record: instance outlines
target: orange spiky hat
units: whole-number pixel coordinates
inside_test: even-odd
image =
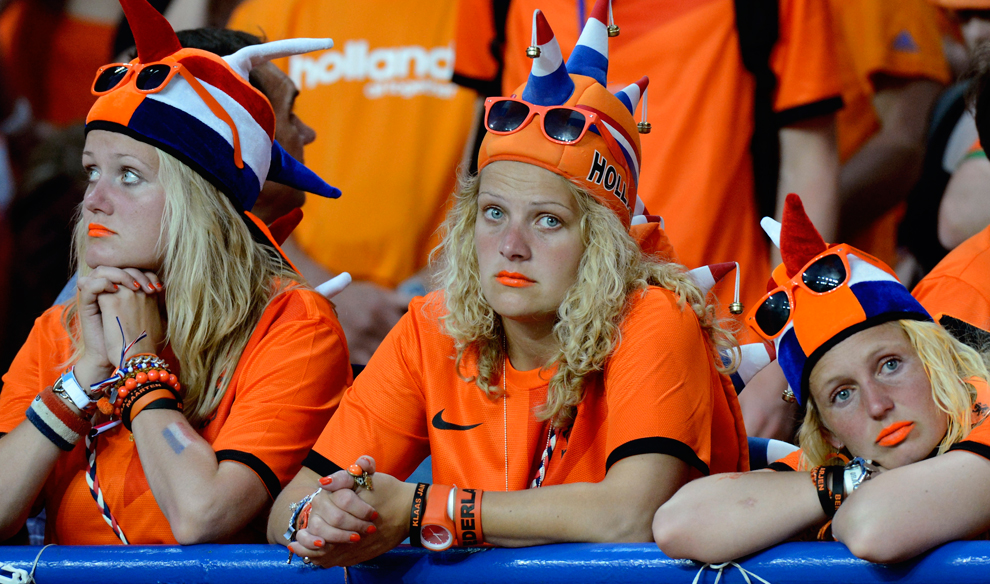
[[[578,143],[562,144],[547,140],[537,122],[533,122],[513,134],[500,135],[489,132],[483,140],[479,155],[479,170],[493,162],[501,160],[518,161],[536,165],[573,180],[588,190],[597,200],[611,209],[628,229],[633,217],[645,213],[637,194],[642,149],[633,113],[649,83],[645,77],[613,94],[607,89],[609,0],[598,0],[567,63],[563,61],[559,45],[547,20],[538,9],[534,14],[534,38],[538,49],[528,81],[514,92],[513,97],[520,95],[522,100],[537,106],[566,106],[596,115],[597,120]]]
[[[178,158],[208,180],[229,198],[239,211],[250,211],[266,179],[322,196],[336,198],[341,193],[291,156],[274,140],[275,126],[274,112],[267,98],[247,81],[250,70],[272,59],[333,47],[332,39],[291,39],[249,46],[225,57],[201,50],[182,47],[168,21],[145,0],[119,0],[135,37],[138,57],[130,63],[106,65],[98,71],[93,92],[99,96],[87,116],[86,131],[103,130],[121,133],[154,146]]]
[[[882,323],[904,319],[931,321],[931,316],[899,281],[891,268],[878,259],[847,244],[826,244],[809,219],[798,196],[791,193],[786,197],[782,223],[778,223],[770,218],[764,218],[761,224],[780,249],[783,263],[774,270],[768,286],[769,294],[748,313],[747,324],[763,337],[773,336],[777,359],[799,404],[806,404],[809,376],[817,361],[834,346],[856,333]],[[786,309],[786,316],[777,320],[779,330],[767,336],[767,328],[778,328],[767,323],[774,317],[761,312],[769,300]],[[813,267],[821,261],[829,262],[833,274],[822,283],[814,282]]]

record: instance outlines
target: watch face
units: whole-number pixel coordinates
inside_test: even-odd
[[[421,529],[421,542],[424,547],[431,551],[442,551],[447,549],[452,545],[453,541],[452,535],[448,529],[439,525],[424,525]]]

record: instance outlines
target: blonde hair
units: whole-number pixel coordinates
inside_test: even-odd
[[[165,285],[165,302],[167,310],[166,340],[180,364],[185,416],[195,425],[206,419],[220,403],[247,343],[270,300],[279,293],[298,283],[298,276],[274,249],[257,243],[234,205],[208,181],[171,155],[156,149],[159,157],[158,179],[164,188],[165,202],[157,251],[162,261],[160,277]],[[77,306],[74,300],[63,315],[63,324],[72,337],[74,352],[71,362],[77,361],[85,349],[78,329]],[[84,261],[87,245],[86,228],[80,218],[75,227],[73,254],[80,274],[85,276],[90,270]]]
[[[707,302],[704,294],[680,265],[658,260],[643,253],[615,214],[582,188],[562,177],[558,177],[575,198],[582,214],[580,227],[585,249],[580,262],[576,281],[567,292],[557,311],[557,321],[552,332],[558,344],[556,354],[544,365],[545,369],[558,365],[550,381],[547,402],[537,413],[541,419],[551,419],[556,426],[565,425],[573,418],[576,406],[583,400],[583,383],[586,376],[602,369],[619,342],[621,324],[633,292],[654,284],[676,293],[681,306],[690,305],[709,341],[715,366],[722,372],[733,372],[738,361],[738,346],[732,334],[715,315],[715,307]],[[444,291],[445,310],[437,310],[448,335],[454,339],[456,350],[455,366],[460,377],[474,383],[490,397],[501,395],[501,388],[492,382],[503,373],[505,355],[501,320],[483,296],[474,239],[480,176],[460,176],[460,186],[443,226],[444,239],[432,258],[438,265],[438,282]],[[469,353],[476,358],[477,375],[466,375],[464,358]],[[726,349],[732,358],[728,365],[723,365],[718,349]]]
[[[941,326],[933,322],[912,320],[897,320],[898,324],[907,336],[911,345],[918,355],[932,387],[932,397],[936,405],[948,418],[948,429],[938,448],[938,454],[943,454],[954,444],[964,439],[971,429],[971,409],[976,397],[976,389],[968,380],[974,377],[988,380],[988,371],[983,355],[959,341]],[[825,437],[826,428],[813,398],[809,395],[805,416],[798,433],[798,441],[802,451],[802,466],[809,468],[820,465],[839,464],[850,453],[834,448]]]

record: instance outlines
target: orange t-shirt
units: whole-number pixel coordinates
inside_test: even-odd
[[[343,388],[352,381],[344,335],[329,303],[312,290],[290,290],[274,298],[263,314],[240,359],[224,397],[211,418],[196,430],[216,450],[218,460],[239,462],[255,471],[273,499],[298,471],[302,461],[339,403]],[[128,540],[134,544],[176,544],[168,522],[159,508],[147,482],[131,433],[119,426],[97,438],[97,475],[105,499]],[[46,538],[51,543],[74,545],[110,545],[119,543],[93,499],[85,479],[86,465],[84,440],[73,451],[61,455],[40,494],[48,515]],[[73,349],[60,320],[65,306],[56,306],[42,314],[5,377],[0,399],[0,432],[6,433],[25,421],[25,412],[36,395],[58,378]],[[263,516],[227,541],[260,544],[266,540]]]
[[[885,0],[831,0],[836,36],[836,49],[840,66],[844,107],[837,115],[837,135],[841,162],[845,163],[881,129],[881,122],[872,103],[877,90],[874,84],[877,76],[882,75],[904,79],[930,79],[946,85],[951,77],[944,57],[935,8],[926,0],[906,0],[898,3]],[[851,240],[852,244],[894,266],[897,261],[896,246],[897,228],[904,214],[904,205],[899,205]]]
[[[236,10],[228,27],[264,35],[270,40],[298,37],[333,37],[336,46],[331,50],[290,57],[278,63],[294,81],[300,92],[294,109],[298,116],[317,131],[317,140],[305,148],[307,166],[344,193],[338,201],[309,196],[304,207],[305,217],[293,234],[296,242],[312,259],[335,273],[347,271],[356,279],[394,287],[426,265],[429,252],[438,241],[434,234],[446,211],[446,202],[455,185],[455,170],[462,159],[467,136],[472,127],[475,99],[471,92],[452,84],[455,0],[391,2],[387,6],[359,1],[321,0],[294,0],[287,2],[248,0]]]
[[[664,216],[666,232],[684,264],[690,267],[737,260],[742,268],[742,302],[750,304],[765,293],[765,274],[770,272],[768,240],[759,228],[750,143],[754,125],[754,78],[742,65],[733,0],[700,0],[689,2],[630,0],[612,4],[615,21],[622,31],[609,41],[609,81],[620,87],[647,75],[650,79],[648,108],[653,132],[642,136],[642,159],[639,194],[651,214]],[[836,111],[840,87],[836,71],[828,6],[817,0],[779,0],[779,38],[770,61],[778,79],[773,105],[783,124]],[[533,9],[543,10],[567,59],[583,26],[578,11],[587,16],[593,4],[590,0],[512,0],[507,19],[502,90],[506,96],[526,80],[533,62],[525,56],[525,48],[530,45]],[[478,63],[463,62],[459,51],[457,73],[472,78],[492,70],[492,56],[476,50],[464,53],[478,56]],[[731,293],[731,286],[719,286],[720,296]],[[480,8],[463,8],[466,17]],[[489,42],[483,33],[476,42]]]
[[[427,455],[432,455],[433,479],[438,483],[493,490],[519,490],[527,488],[537,472],[548,439],[549,423],[538,420],[534,412],[546,402],[550,372],[514,370],[507,362],[504,383],[507,399],[489,399],[477,386],[458,375],[454,365],[454,341],[441,329],[442,294],[416,299],[345,395],[339,408],[304,464],[321,475],[349,465],[360,455],[373,455],[379,470],[405,479]],[[621,328],[621,341],[600,373],[590,375],[572,426],[558,438],[543,484],[601,481],[612,464],[626,457],[646,453],[670,454],[689,464],[693,476],[748,469],[748,450],[744,427],[732,383],[715,370],[709,345],[692,310],[678,307],[675,294],[653,286],[644,292],[634,292]],[[464,374],[476,371],[474,357],[464,357]]]
[[[97,69],[113,59],[112,51],[117,25],[85,20],[61,13],[54,22],[36,22],[37,17],[50,14],[42,9],[32,10],[26,1],[12,2],[0,18],[0,47],[4,62],[5,83],[11,85],[13,94],[26,96],[32,104],[34,118],[62,126],[83,121],[96,98],[90,91]],[[38,29],[50,27],[50,33]],[[39,63],[45,67],[39,71]],[[45,51],[43,56],[36,51]]]
[[[940,313],[959,319],[984,330],[990,330],[990,227],[987,227],[958,246],[952,251],[926,276],[917,285],[911,293],[933,316]]]

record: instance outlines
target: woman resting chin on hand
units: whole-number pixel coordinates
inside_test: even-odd
[[[776,342],[778,360],[799,404],[807,409],[799,434],[800,450],[770,465],[773,470],[705,478],[685,486],[656,512],[653,528],[659,548],[670,557],[719,562],[742,556],[797,536],[844,542],[854,555],[877,563],[907,560],[942,543],[985,533],[990,527],[990,394],[984,357],[940,328],[881,261],[845,244],[827,247],[809,221],[796,195],[788,196],[779,238],[784,265],[773,273],[777,285],[751,313],[746,321],[763,337]]]
[[[251,46],[224,59],[197,49],[181,49],[168,23],[144,0],[122,2],[136,37],[139,57],[130,64],[111,64],[98,70],[92,91],[99,96],[88,117],[83,163],[89,180],[73,242],[79,271],[77,299],[42,314],[4,379],[0,415],[0,468],[22,470],[0,473],[0,541],[18,530],[36,503],[47,506],[47,539],[58,544],[186,544],[216,541],[261,542],[264,536],[249,524],[280,493],[330,417],[351,374],[341,329],[328,302],[301,284],[299,276],[248,212],[271,165],[276,164],[270,178],[332,194],[333,190],[272,143],[274,114],[268,101],[247,82],[247,72],[268,54],[286,55],[286,44]],[[198,92],[205,85],[231,92],[224,103],[258,114],[230,117],[209,91]],[[293,45],[300,52],[329,48],[329,40],[308,40]],[[226,127],[234,123],[233,144],[213,128]]]
[[[527,546],[558,542],[650,542],[650,519],[659,505],[690,479],[712,473],[747,469],[746,444],[738,402],[715,349],[735,343],[717,322],[703,292],[679,265],[656,260],[651,246],[642,249],[630,234],[639,150],[633,107],[647,81],[625,88],[622,101],[605,89],[605,71],[586,66],[577,50],[568,67],[596,77],[574,74],[533,75],[514,97],[488,99],[479,176],[464,179],[447,219],[441,254],[442,291],[414,301],[349,390],[301,470],[276,501],[267,526],[269,539],[320,565],[348,565],[377,556],[409,537],[412,543],[437,551],[451,545]],[[427,455],[432,455],[434,485],[401,483]],[[551,46],[534,66],[545,70],[558,50]],[[608,0],[597,3],[592,16],[605,22]],[[662,242],[655,222],[647,228]],[[550,30],[538,14],[538,30]]]

